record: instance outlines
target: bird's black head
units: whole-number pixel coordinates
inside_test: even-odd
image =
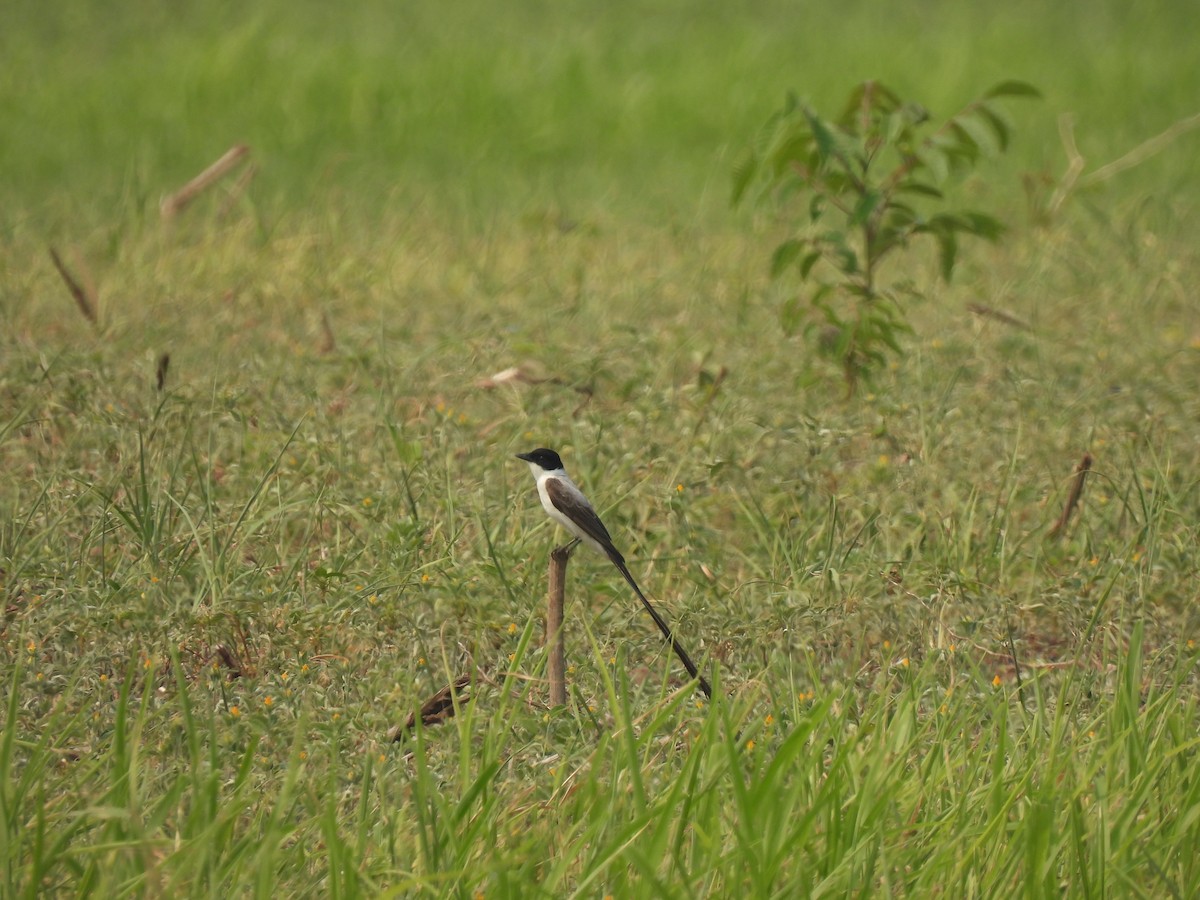
[[[536,465],[547,471],[562,469],[563,465],[558,453],[553,450],[545,448],[539,448],[527,453],[517,454],[517,458]]]

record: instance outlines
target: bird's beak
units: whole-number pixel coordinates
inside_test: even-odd
[[[527,462],[529,461],[529,454],[522,453],[514,455],[516,459],[517,458]]]

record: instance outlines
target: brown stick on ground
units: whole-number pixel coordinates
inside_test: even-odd
[[[158,391],[162,392],[165,388],[167,373],[170,361],[170,353],[163,353],[159,356],[156,368],[156,386]]]
[[[554,549],[550,555],[548,580],[549,584],[546,626],[546,644],[548,652],[547,675],[549,681],[550,703],[552,707],[565,706],[567,701],[565,678],[565,639],[563,627],[566,570],[570,555],[576,544],[572,543]]]
[[[173,194],[163,198],[160,204],[160,214],[164,220],[171,220],[197,196],[235,167],[249,152],[249,146],[240,144],[232,147],[216,161]]]
[[[50,246],[50,255],[58,271],[68,288],[81,312],[93,325],[97,323],[96,305],[94,300],[66,268],[55,248]]]
[[[1049,533],[1050,537],[1059,536],[1065,533],[1067,524],[1081,497],[1087,475],[1093,463],[1093,458],[1086,451],[1076,468],[1071,489],[1065,505],[1059,518],[1052,527]]]
[[[965,305],[969,311],[979,316],[993,319],[1015,328],[1026,331],[1032,331],[1031,327],[1027,322],[1008,312],[982,303],[970,302]]]

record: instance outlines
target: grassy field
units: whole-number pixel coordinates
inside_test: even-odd
[[[17,0],[0,35],[0,536],[5,689],[0,754],[0,895],[181,896],[1192,896],[1200,882],[1200,649],[1200,344],[1199,131],[1184,131],[1120,173],[1100,168],[1197,113],[1190,4],[1143,3],[1135,24],[1118,3],[911,4],[903,11],[851,4],[465,4],[403,8],[368,1],[343,14],[318,3],[45,6]],[[1000,245],[966,247],[952,287],[923,250],[896,264],[929,293],[912,307],[907,353],[854,398],[804,340],[784,337],[766,263],[785,226],[771,210],[728,208],[732,163],[789,88],[828,110],[863,78],[878,77],[945,116],[998,79],[1023,78],[1046,98],[1013,110],[1015,146],[960,187],[961,197],[1003,216],[1013,229]],[[516,452],[551,445],[598,504],[635,574],[719,688],[705,703],[610,566],[580,553],[570,565],[566,622],[571,704],[549,710],[541,639],[547,553],[556,541]],[[158,201],[238,141],[248,144],[255,177],[237,194],[232,175],[165,226]],[[1022,185],[1048,198],[1068,164],[1057,123],[1070,112],[1091,185],[1039,220]],[[454,716],[393,743],[392,730],[452,679],[475,674]],[[1050,536],[1084,452],[1095,460],[1079,506],[1062,535]],[[92,300],[96,322],[81,315],[49,256],[52,246]],[[1022,326],[970,313],[969,303],[1006,311]],[[491,386],[487,377],[516,365],[527,380]]]

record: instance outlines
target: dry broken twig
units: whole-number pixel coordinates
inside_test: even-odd
[[[1085,452],[1080,462],[1076,467],[1070,492],[1063,510],[1059,518],[1052,527],[1049,533],[1051,537],[1058,536],[1064,533],[1068,522],[1078,504],[1082,494],[1086,477],[1093,463],[1093,459],[1090,453]]]
[[[158,359],[156,369],[156,386],[158,391],[162,392],[165,387],[167,374],[170,361],[170,353],[162,353]]]
[[[250,148],[246,145],[240,144],[232,147],[213,163],[173,194],[164,197],[160,204],[160,214],[164,220],[171,220],[201,193],[238,165],[249,154]]]
[[[970,302],[965,306],[969,311],[978,316],[994,319],[1006,325],[1026,331],[1032,331],[1032,326],[1020,318],[1009,312],[979,302]]]
[[[228,190],[228,194],[217,214],[218,219],[225,219],[231,210],[244,193],[257,173],[258,168],[255,164],[247,166],[232,187]]]
[[[88,291],[75,279],[66,267],[54,247],[50,247],[50,255],[58,271],[68,288],[81,312],[93,325],[97,323],[98,319],[96,310],[97,304],[94,290]]]

